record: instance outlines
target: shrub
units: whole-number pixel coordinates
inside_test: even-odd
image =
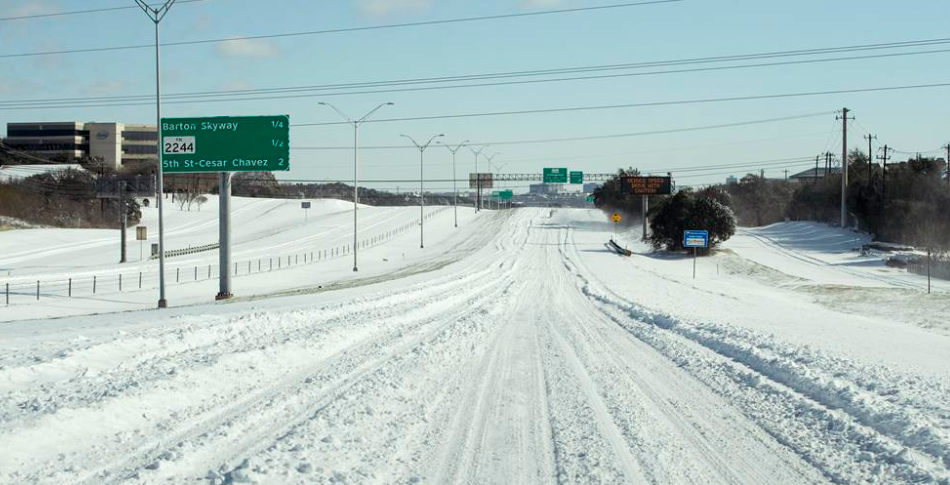
[[[685,230],[705,230],[709,232],[709,244],[713,247],[727,240],[736,232],[736,217],[732,210],[717,199],[715,194],[707,192],[698,196],[688,189],[678,192],[664,199],[650,213],[651,234],[648,239],[655,249],[663,247],[670,250],[683,250],[682,241]]]

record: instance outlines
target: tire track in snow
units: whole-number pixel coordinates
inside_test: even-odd
[[[405,304],[393,306],[391,310],[397,315],[413,307],[439,305],[445,306],[442,295],[446,292],[450,293],[459,287],[466,287],[473,291],[490,287],[505,276],[486,269],[482,268],[468,276],[461,278],[449,276],[442,277],[444,289],[432,288],[425,289],[422,285],[417,285],[413,290],[401,292],[403,296],[407,297]],[[156,455],[164,453],[176,440],[180,441],[189,436],[199,434],[208,427],[207,422],[203,427],[199,421],[196,430],[180,433],[173,439],[162,440],[160,443],[146,446],[150,451],[139,452],[135,459],[127,461],[123,464],[106,466],[114,470],[120,470],[124,469],[133,471],[148,463]],[[257,391],[254,395],[257,401],[267,400],[267,393],[273,391],[280,383],[273,386],[269,386]],[[381,307],[391,306],[394,301],[399,299],[400,292],[380,300]],[[228,419],[228,412],[218,412],[222,417],[217,424],[221,424]],[[291,383],[295,379],[302,381],[306,376],[300,375],[292,378]],[[244,399],[243,406],[249,406],[253,400]],[[438,315],[439,311],[435,310],[429,310],[433,316]],[[359,313],[348,315],[352,318],[359,318]],[[424,298],[412,297],[413,293],[417,293]],[[373,317],[381,317],[382,315],[370,313]],[[91,479],[95,484],[100,479]],[[167,435],[167,431],[162,433]],[[127,454],[127,450],[122,453]],[[115,477],[116,473],[111,474]]]
[[[937,457],[947,453],[948,449],[925,437],[923,442],[912,428],[914,442],[905,442],[881,424],[894,421],[886,416],[870,418],[852,414],[854,410],[831,403],[825,398],[836,391],[818,392],[814,381],[802,381],[791,373],[773,367],[781,362],[756,353],[754,342],[729,342],[722,340],[728,332],[713,333],[666,315],[643,308],[601,286],[587,269],[575,270],[582,289],[597,306],[617,324],[695,374],[701,380],[730,389],[714,388],[727,399],[744,403],[740,408],[781,443],[795,450],[834,481],[841,483],[864,483],[868,481],[882,481],[886,483],[916,483],[920,481],[950,481],[946,465],[941,465],[938,459],[915,447],[918,442],[936,446]],[[583,267],[577,254],[571,258]],[[762,413],[770,408],[772,415]]]

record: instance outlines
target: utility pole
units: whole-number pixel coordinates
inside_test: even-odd
[[[887,162],[889,158],[889,153],[892,149],[891,150],[886,143],[883,147],[883,155],[878,157],[879,160],[882,160],[882,198],[886,203],[886,198],[887,192],[886,190]]]
[[[454,148],[448,145],[443,145],[452,153],[453,171],[453,189],[454,227],[458,228],[458,214],[457,210],[458,206],[458,193],[457,186],[456,163],[456,157],[457,151],[467,144],[470,140],[465,140],[459,144]]]
[[[165,287],[165,262],[164,239],[163,206],[163,162],[161,114],[161,77],[160,48],[160,23],[177,0],[167,0],[161,7],[151,8],[145,0],[135,0],[138,5],[154,24],[155,28],[156,106],[156,128],[157,138],[156,142],[157,156],[157,200],[159,231],[158,243],[159,257],[159,294],[158,308],[167,308],[167,303]]]
[[[786,182],[788,179],[788,169],[785,169],[784,172],[784,178]]]
[[[410,136],[404,134],[399,136],[401,136],[410,140],[420,152],[420,234],[420,248],[424,248],[424,164],[424,153],[431,143],[437,139],[446,136],[443,134],[438,134],[429,139],[423,146],[418,143]]]
[[[841,195],[841,204],[840,225],[843,229],[848,226],[847,219],[847,199],[848,177],[848,162],[847,129],[848,121],[854,117],[848,118],[849,109],[845,107],[842,111],[840,118],[842,121],[842,148],[841,171],[842,190]]]
[[[817,183],[818,178],[819,166],[820,155],[816,155],[816,161],[815,170],[813,179],[813,183]]]
[[[864,137],[868,142],[868,183],[870,186],[870,182],[872,173],[872,140],[876,140],[878,136],[869,134]]]
[[[121,236],[121,248],[120,263],[126,263],[127,259],[127,213],[126,198],[127,194],[126,189],[126,185],[124,181],[120,181],[118,185],[119,194],[119,213]]]

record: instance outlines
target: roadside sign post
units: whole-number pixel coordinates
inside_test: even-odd
[[[708,248],[708,231],[704,230],[684,230],[683,245],[684,248],[692,248],[693,250],[694,261],[693,268],[693,279],[696,279],[696,269],[697,253],[699,248]]]
[[[672,192],[672,180],[671,176],[662,177],[660,176],[623,176],[621,179],[621,194],[626,195],[637,195],[642,196],[642,218],[643,230],[642,239],[646,241],[648,234],[648,219],[647,215],[649,210],[649,196],[654,195],[670,195]]]
[[[232,172],[289,171],[289,115],[272,116],[218,117],[194,118],[162,118],[159,128],[161,166],[165,173],[189,173],[218,172],[219,176],[219,290],[215,300],[226,300],[233,296],[231,289],[231,210]]]
[[[136,226],[136,238],[140,243],[140,261],[142,261],[144,256],[143,253],[143,249],[144,243],[147,239],[147,226]]]
[[[230,244],[231,236],[231,220],[230,216],[231,196],[231,172],[220,172],[219,195],[219,287],[219,291],[215,298],[217,300],[223,300],[230,299],[233,295],[231,291],[231,275],[230,271],[231,263],[231,248]]]
[[[617,237],[616,228],[622,220],[622,217],[620,213],[616,212],[614,212],[611,217],[611,219],[614,224],[614,237],[612,238],[616,239]]]
[[[311,207],[311,202],[307,201],[309,202],[303,202],[302,201],[301,206],[305,213],[305,222],[309,221],[308,220],[308,214],[309,210]]]

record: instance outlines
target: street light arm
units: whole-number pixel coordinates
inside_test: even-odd
[[[168,0],[162,8],[156,10],[156,14],[158,15],[158,22],[160,22],[168,12],[177,0]]]
[[[135,0],[136,3],[142,10],[147,15],[152,19],[152,13],[146,2],[143,0]]]
[[[328,102],[319,102],[318,105],[326,106],[329,107],[338,113],[346,122],[351,123],[355,123],[352,119],[340,110],[334,105]]]
[[[424,152],[436,139],[446,136],[443,134],[439,134],[434,136],[421,148]]]
[[[464,146],[468,143],[469,140],[466,140],[460,143],[454,148],[450,145],[445,143],[440,140],[436,142],[437,145],[441,145],[444,146],[454,155]]]
[[[415,147],[421,151],[425,150],[417,143],[415,139],[410,136],[405,134],[401,134],[400,136],[408,139],[412,142]]]
[[[388,103],[383,103],[378,106],[364,116],[355,122],[360,124],[364,122],[373,114],[380,109],[385,106],[391,106],[395,104],[391,102],[386,102]]]
[[[492,145],[483,145],[480,149],[476,151],[472,146],[469,146],[470,151],[477,157],[479,155],[487,148],[491,146]]]

